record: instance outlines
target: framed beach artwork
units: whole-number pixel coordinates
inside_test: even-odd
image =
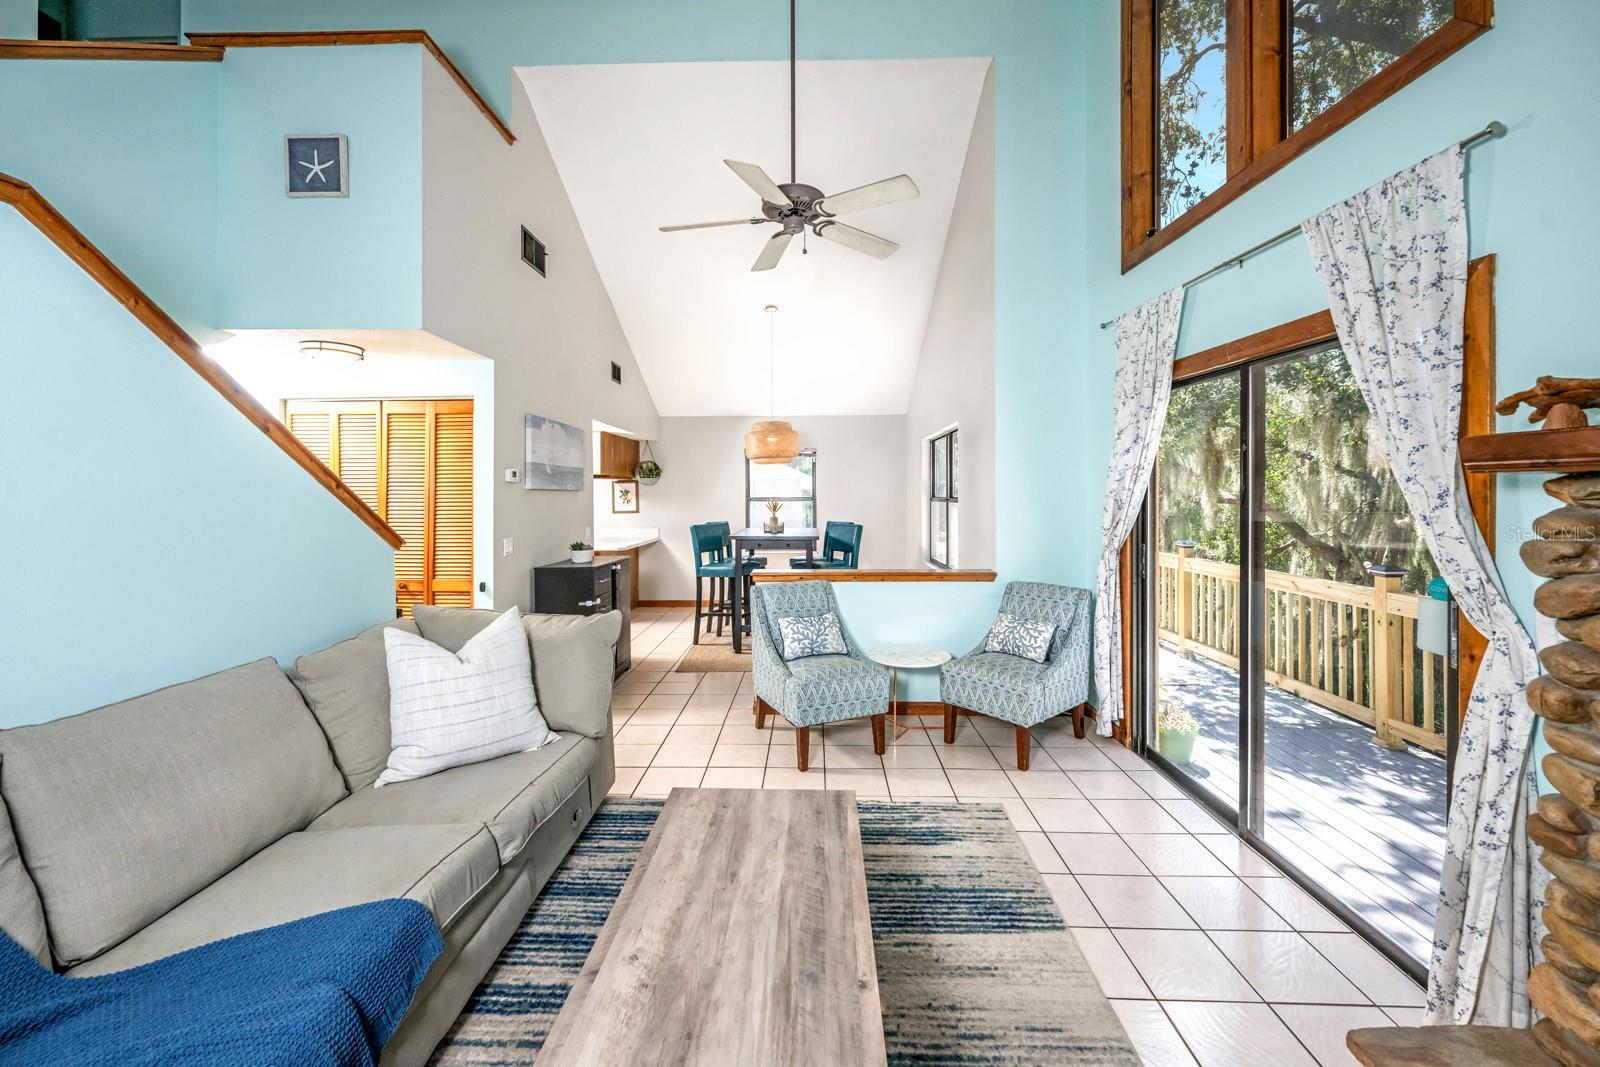
[[[621,479],[612,481],[612,512],[618,514],[635,514],[639,512],[639,502],[638,481],[630,479]]]
[[[554,490],[577,491],[584,487],[586,434],[577,427],[528,413],[524,421],[524,465],[523,488],[533,490]]]

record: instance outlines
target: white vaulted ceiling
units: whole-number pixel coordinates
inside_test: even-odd
[[[657,226],[758,216],[760,200],[722,162],[725,158],[757,163],[779,182],[789,181],[787,64],[774,62],[611,65],[522,68],[518,70],[598,268],[658,410],[664,416],[759,414],[768,411],[768,323],[762,307],[776,303],[775,409],[785,415],[904,413],[907,405],[970,134],[989,59],[801,62],[798,69],[798,180],[832,193],[907,172],[922,190],[920,198],[851,215],[843,221],[900,243],[899,252],[881,261],[812,236],[805,256],[797,239],[774,271],[753,274],[749,268],[776,226],[746,226],[662,234]],[[559,249],[552,249],[552,269],[559,269]]]

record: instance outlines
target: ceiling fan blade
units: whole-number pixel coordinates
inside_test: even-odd
[[[685,230],[742,225],[751,225],[772,221],[764,218],[749,218],[689,224],[662,226],[658,228],[661,232],[673,232]]]
[[[873,183],[836,194],[826,196],[815,205],[825,215],[836,216],[916,198],[920,195],[920,190],[909,176],[903,175]]]
[[[788,208],[793,206],[791,201],[761,167],[753,164],[730,160],[723,161],[767,203],[782,208]]]
[[[897,243],[845,224],[832,221],[824,221],[815,226],[815,233],[819,236],[857,251],[882,259],[894,253],[900,247]]]
[[[787,232],[781,232],[774,235],[768,240],[751,269],[754,272],[770,270],[776,266],[782,257],[793,235]]]

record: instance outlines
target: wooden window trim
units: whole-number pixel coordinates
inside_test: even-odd
[[[1496,376],[1494,282],[1497,257],[1488,255],[1472,260],[1468,268],[1464,315],[1462,400],[1458,438],[1493,432]],[[1173,384],[1284,353],[1337,338],[1330,312],[1322,311],[1174,360]],[[1488,643],[1458,611],[1457,671],[1458,675],[1458,722],[1464,718],[1471,692]],[[1492,472],[1465,472],[1468,499],[1479,529],[1492,554],[1495,547],[1496,486]],[[1132,617],[1132,536],[1121,547],[1122,642],[1125,698],[1131,693]],[[1126,731],[1117,739],[1130,744]]]
[[[1226,64],[1227,181],[1172,222],[1159,226],[1157,187],[1158,155],[1156,111],[1156,0],[1122,0],[1122,269],[1123,274],[1169,245],[1295,159],[1422,75],[1493,25],[1493,0],[1456,0],[1453,18],[1296,132],[1285,135],[1284,101],[1286,80],[1285,29],[1278,0],[1227,0],[1231,24],[1242,28],[1238,42],[1230,32]]]

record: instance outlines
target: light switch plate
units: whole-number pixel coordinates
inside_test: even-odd
[[[510,483],[514,483],[520,481],[522,477],[522,473],[519,468],[511,467],[504,469],[503,477],[505,482]]]
[[[513,551],[513,538],[509,537],[502,538],[502,553],[503,557],[508,557],[512,555]]]

